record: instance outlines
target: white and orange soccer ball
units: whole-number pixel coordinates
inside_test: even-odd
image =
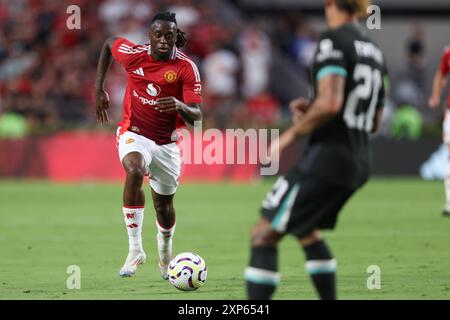
[[[194,253],[190,252],[185,252],[179,254],[173,258],[168,267],[168,271],[169,281],[178,289],[184,291],[190,291],[195,290],[202,286],[206,282],[207,274],[207,270],[205,260],[198,255]]]

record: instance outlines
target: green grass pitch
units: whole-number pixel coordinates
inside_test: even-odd
[[[127,239],[121,209],[122,186],[118,184],[52,184],[47,182],[19,181],[1,181],[0,189],[0,299],[245,299],[243,275],[249,253],[249,230],[259,216],[258,208],[272,182],[250,184],[182,184],[176,196],[177,228],[174,240],[174,253],[193,251],[205,258],[208,268],[208,278],[205,286],[194,292],[182,292],[160,279],[157,264],[155,214],[149,200],[144,221],[143,238],[148,260],[133,278],[120,278],[117,273],[127,254]],[[338,298],[343,299],[450,299],[450,219],[440,216],[444,197],[442,182],[426,182],[412,178],[400,179],[374,179],[352,198],[341,213],[337,229],[333,232],[326,232],[325,236],[338,262]],[[316,299],[316,295],[304,268],[304,256],[294,239],[287,236],[280,245],[279,264],[283,279],[273,299]],[[66,288],[67,267],[75,264],[81,268],[81,290]],[[381,289],[369,290],[366,285],[369,265],[378,265],[381,270]],[[145,193],[150,201],[148,186]]]

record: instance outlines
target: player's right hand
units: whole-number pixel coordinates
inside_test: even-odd
[[[293,122],[296,123],[304,114],[308,109],[310,105],[310,101],[309,100],[302,97],[300,97],[290,102],[289,107],[293,115]]]
[[[431,96],[428,101],[429,106],[431,109],[435,109],[439,107],[440,103],[440,98],[438,97]]]
[[[95,96],[96,98],[96,114],[97,122],[104,124],[109,122],[109,118],[108,115],[107,110],[109,107],[109,97],[107,93],[107,92],[102,89],[100,90],[96,90]]]

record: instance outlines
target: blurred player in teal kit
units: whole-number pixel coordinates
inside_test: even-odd
[[[286,233],[297,238],[306,255],[306,268],[321,299],[336,299],[336,262],[319,229],[335,229],[338,213],[347,201],[369,178],[369,135],[378,129],[384,103],[385,91],[383,81],[386,71],[384,56],[380,48],[369,39],[363,27],[358,24],[358,18],[366,15],[369,0],[325,0],[325,13],[329,30],[321,34],[311,73],[312,100],[301,98],[292,101],[290,107],[293,112],[293,125],[280,136],[278,146],[279,153],[303,134],[311,134],[309,143],[299,164],[284,176],[280,176],[262,204],[262,217],[252,230],[251,241],[252,245],[250,262],[245,271],[248,299],[270,299],[281,280],[277,260],[278,243]]]

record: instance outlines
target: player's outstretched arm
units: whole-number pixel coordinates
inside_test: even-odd
[[[439,68],[435,74],[433,84],[432,94],[429,99],[428,103],[429,103],[430,108],[434,109],[438,108],[440,104],[440,100],[442,92],[443,87],[445,87],[447,79],[442,73],[440,69]]]
[[[306,99],[300,98],[293,100],[290,104],[290,108],[293,113],[293,120],[294,124],[284,132],[283,132],[279,138],[271,147],[271,159],[277,154],[281,154],[284,149],[295,141],[301,135],[308,134],[318,127],[338,114],[341,110],[344,98],[345,78],[334,75],[330,75],[320,80],[318,86],[318,95],[315,100],[311,103]]]
[[[337,75],[330,75],[325,77],[318,82],[318,94],[316,98],[308,109],[304,116],[298,122],[293,125],[292,129],[296,136],[307,134],[323,124],[338,114],[341,110],[344,99],[345,79],[344,77]]]
[[[159,99],[158,99],[156,104],[155,109],[160,112],[172,112],[176,111],[182,116],[185,121],[191,125],[194,125],[195,122],[202,120],[202,114],[200,104],[196,103],[192,104],[186,104],[173,97],[164,97]]]
[[[298,136],[310,133],[316,128],[328,121],[339,113],[342,107],[344,98],[345,78],[337,75],[329,75],[318,82],[318,95],[314,101],[309,105],[306,106],[306,102],[302,100],[302,109],[307,111],[300,117],[296,117],[294,124],[281,135],[279,139],[279,152],[295,141]]]
[[[101,50],[99,59],[97,67],[97,76],[95,84],[96,111],[97,121],[103,124],[109,121],[107,110],[109,107],[109,97],[107,93],[104,89],[104,83],[108,71],[113,59],[111,51],[111,48],[114,42],[118,38],[114,37],[110,37],[105,41]]]

